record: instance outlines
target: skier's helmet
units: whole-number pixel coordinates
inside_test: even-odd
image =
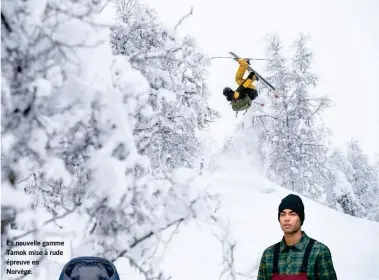
[[[223,95],[226,96],[230,95],[233,91],[231,88],[227,87],[226,86],[223,90]]]

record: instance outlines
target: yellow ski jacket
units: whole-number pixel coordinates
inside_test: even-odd
[[[235,91],[234,95],[234,99],[238,99],[239,95],[240,95],[239,90],[241,87],[241,86],[246,89],[246,88],[256,90],[255,84],[254,86],[253,83],[256,79],[256,77],[254,74],[253,79],[243,79],[243,75],[244,75],[248,67],[248,64],[246,60],[242,59],[238,59],[238,63],[240,64],[235,76],[235,80],[236,82],[240,87]]]

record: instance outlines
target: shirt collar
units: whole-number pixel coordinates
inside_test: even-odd
[[[284,237],[282,239],[280,243],[280,252],[291,250],[303,251],[305,247],[309,240],[309,238],[303,230],[302,232],[302,236],[299,242],[295,244],[292,246],[288,246],[285,244]]]

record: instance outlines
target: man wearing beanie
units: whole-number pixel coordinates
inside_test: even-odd
[[[282,230],[284,234],[283,239],[279,242],[267,248],[264,252],[260,263],[257,280],[338,280],[334,268],[331,253],[328,247],[322,243],[307,236],[305,232],[300,229],[305,220],[304,205],[300,197],[294,194],[291,194],[283,198],[278,208],[278,219]]]

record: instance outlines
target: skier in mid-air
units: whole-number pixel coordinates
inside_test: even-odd
[[[256,73],[252,71],[248,75],[246,79],[243,79],[243,77],[247,69],[248,69],[249,61],[245,59],[235,59],[239,62],[239,67],[236,73],[235,80],[239,86],[234,92],[231,88],[227,87],[224,88],[223,93],[227,100],[231,102],[232,108],[236,112],[249,109],[251,105],[253,100],[257,98],[258,94],[257,90],[253,82],[258,80]]]

